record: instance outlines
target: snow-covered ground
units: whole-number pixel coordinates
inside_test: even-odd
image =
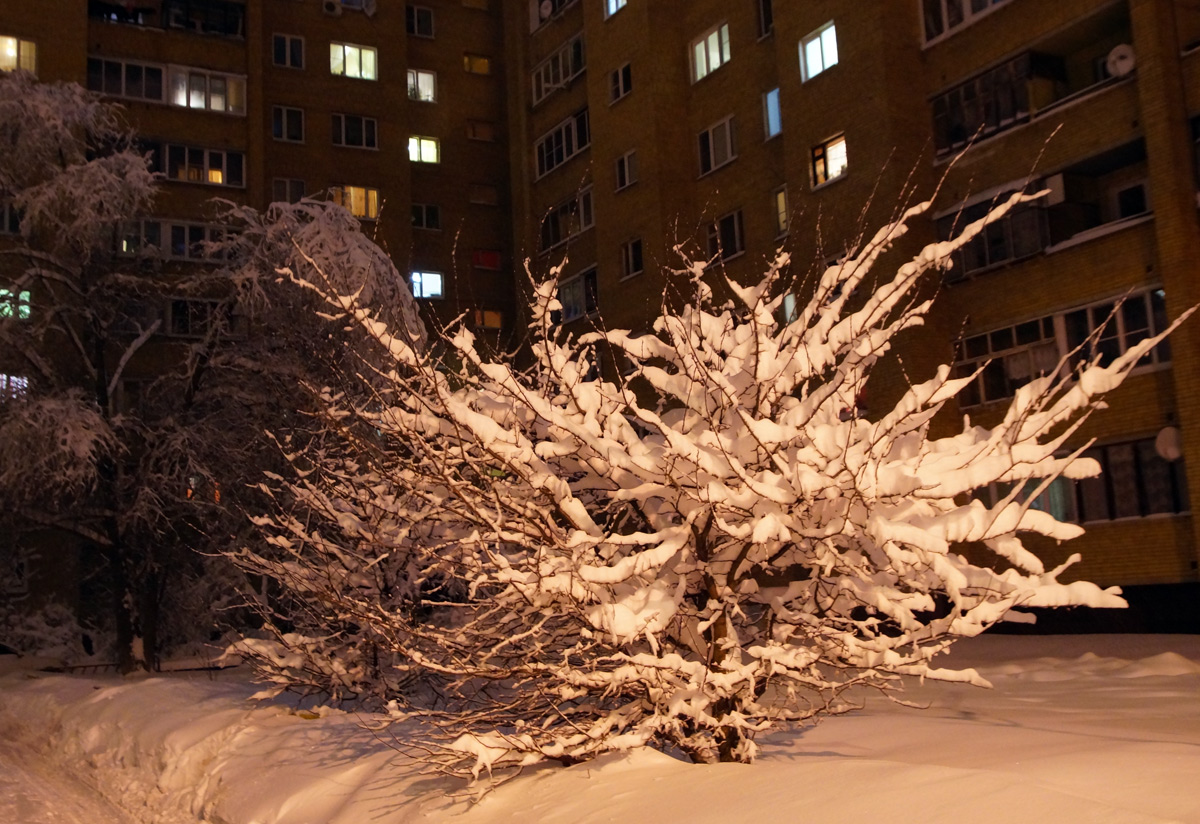
[[[941,684],[911,685],[908,697],[929,707],[910,710],[870,696],[863,712],[830,719],[801,735],[773,735],[756,765],[693,766],[652,751],[609,757],[574,767],[533,769],[469,806],[454,795],[461,783],[421,773],[410,760],[364,729],[353,713],[298,711],[286,701],[249,703],[254,688],[240,675],[141,678],[77,677],[16,671],[0,679],[0,824],[72,823],[351,824],[454,820],[460,824],[646,822],[974,822],[1200,822],[1200,636],[1113,636],[1035,637],[987,636],[958,645],[952,663],[977,666],[996,686],[990,691]],[[106,799],[89,797],[89,787],[98,787]]]

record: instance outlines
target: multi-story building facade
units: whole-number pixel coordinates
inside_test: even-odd
[[[0,10],[0,55],[12,52],[11,68],[27,68],[46,81],[75,81],[122,103],[164,180],[156,211],[144,223],[142,240],[161,247],[171,258],[190,259],[200,247],[191,241],[213,234],[214,196],[259,207],[304,196],[335,199],[364,221],[364,227],[392,256],[401,272],[415,273],[415,292],[434,316],[444,320],[466,313],[487,330],[509,325],[512,313],[509,241],[508,184],[501,28],[495,3],[469,2],[416,6],[370,0],[142,0],[135,2],[17,0]]]
[[[798,285],[895,213],[898,203],[937,195],[930,213],[912,224],[906,247],[947,235],[1005,193],[1025,188],[1048,193],[990,228],[930,290],[940,293],[928,325],[901,344],[909,375],[948,361],[962,374],[983,370],[954,410],[987,424],[1029,378],[1082,355],[1113,356],[1199,301],[1196,137],[1200,130],[1200,12],[1180,0],[906,0],[867,4],[841,0],[430,0],[404,6],[387,0],[151,0],[125,3],[17,2],[0,13],[0,68],[33,61],[41,78],[77,80],[122,100],[147,139],[162,144],[164,220],[203,225],[213,193],[256,205],[330,190],[364,220],[435,315],[467,313],[482,328],[516,328],[525,257],[536,276],[564,260],[562,323],[582,328],[599,315],[607,326],[645,329],[659,310],[677,245],[743,281],[755,278],[778,247],[791,251]],[[1193,320],[1157,349],[1075,438],[1106,468],[1101,480],[1057,483],[1039,503],[1088,528],[1074,545],[1037,547],[1051,564],[1080,549],[1079,575],[1152,593],[1200,582],[1199,483],[1187,483],[1188,467],[1200,466],[1200,328]],[[882,406],[901,370],[885,368],[870,393]]]
[[[662,301],[666,281],[660,267],[678,263],[677,244],[741,280],[755,278],[778,246],[790,250],[798,284],[894,214],[899,202],[936,196],[930,215],[912,224],[907,246],[947,236],[1008,192],[1026,189],[1048,193],[987,230],[947,272],[927,327],[899,345],[909,375],[951,361],[960,374],[981,373],[953,410],[985,423],[997,419],[1015,390],[1033,376],[1094,353],[1108,360],[1198,301],[1195,273],[1200,241],[1194,142],[1200,116],[1200,20],[1195,9],[1173,0],[1074,0],[1049,6],[1032,0],[912,0],[884,3],[687,0],[523,0],[506,8],[512,139],[514,244],[546,269],[566,257],[563,322],[586,325],[593,312],[609,327],[645,328]],[[1105,467],[1101,479],[1056,483],[1037,503],[1086,526],[1088,535],[1069,545],[1036,547],[1051,564],[1078,550],[1085,555],[1075,574],[1128,587],[1144,607],[1174,596],[1195,597],[1200,545],[1193,513],[1200,484],[1187,484],[1187,467],[1200,465],[1196,330],[1191,323],[1155,351],[1074,440]],[[884,369],[870,396],[886,399],[900,371]]]

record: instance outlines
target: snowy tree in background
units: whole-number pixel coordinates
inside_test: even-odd
[[[363,680],[363,639],[394,667],[381,692],[417,674],[436,679],[436,702],[393,694],[395,713],[434,718],[425,752],[439,767],[469,775],[551,759],[570,764],[606,751],[648,745],[678,748],[697,761],[751,761],[761,733],[850,708],[843,695],[855,686],[891,691],[904,675],[983,684],[977,673],[939,668],[933,659],[957,638],[971,637],[1024,608],[1072,605],[1123,606],[1118,590],[1057,581],[1066,566],[1050,570],[1021,544],[1025,532],[1066,541],[1083,531],[1029,505],[1055,479],[1094,476],[1099,465],[1065,446],[1082,421],[1160,338],[1144,341],[1106,367],[1095,361],[1034,380],[1018,390],[1003,421],[988,430],[965,421],[954,437],[931,438],[930,421],[968,382],[943,366],[872,421],[854,413],[871,368],[930,307],[916,292],[924,274],[947,266],[952,253],[1026,197],[1019,194],[951,241],[930,245],[886,278],[871,269],[928,204],[913,207],[845,260],[822,273],[808,302],[785,318],[784,253],[753,286],[723,282],[733,300],[717,306],[704,262],[679,272],[698,297],[679,311],[666,309],[649,335],[612,331],[569,337],[553,321],[559,306],[554,278],[534,288],[529,334],[532,365],[522,368],[481,354],[469,329],[453,327],[433,350],[408,326],[385,326],[357,297],[340,292],[323,266],[292,274],[376,342],[384,362],[360,370],[367,391],[326,393],[324,415],[336,450],[292,454],[296,475],[275,485],[288,504],[261,520],[275,555],[245,550],[240,562],[275,579],[309,609],[356,630],[355,678]],[[343,639],[280,632],[271,651],[281,687],[310,650],[337,648]],[[990,506],[972,494],[993,482],[1013,491]],[[599,359],[616,357],[625,379],[600,378]]]
[[[19,233],[0,253],[0,374],[19,377],[19,391],[0,391],[0,551],[11,552],[20,544],[40,544],[44,569],[53,561],[54,545],[74,543],[81,549],[84,609],[103,604],[88,620],[112,629],[122,669],[153,668],[160,646],[209,641],[220,609],[235,603],[239,573],[219,554],[246,539],[245,509],[260,510],[268,503],[254,484],[265,470],[286,465],[265,429],[306,439],[307,378],[325,385],[340,370],[343,345],[335,327],[312,311],[316,299],[306,297],[261,262],[272,253],[261,232],[248,227],[188,253],[204,262],[171,263],[140,229],[140,221],[151,209],[157,182],[118,109],[73,84],[43,84],[20,72],[0,74],[0,196],[20,217]],[[245,217],[226,203],[217,219],[229,227],[243,222]],[[350,228],[339,225],[336,237],[344,244]]]

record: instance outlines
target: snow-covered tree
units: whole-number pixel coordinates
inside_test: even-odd
[[[949,265],[952,253],[1026,197],[1018,194],[950,241],[928,245],[887,276],[873,268],[929,204],[914,206],[838,264],[819,274],[805,302],[785,317],[788,254],[780,253],[757,283],[738,284],[704,262],[689,263],[672,277],[695,297],[677,310],[666,307],[649,335],[604,330],[573,337],[556,325],[556,278],[533,287],[527,367],[482,355],[470,330],[454,326],[430,349],[407,327],[387,327],[362,302],[338,289],[323,266],[293,275],[377,343],[385,363],[363,367],[364,392],[327,392],[324,413],[334,450],[293,453],[294,476],[274,481],[283,506],[260,520],[274,554],[245,550],[241,563],[272,576],[308,609],[354,629],[354,638],[280,632],[269,651],[283,684],[317,652],[335,671],[306,671],[310,686],[325,678],[370,681],[362,649],[395,668],[381,686],[399,718],[411,712],[432,720],[422,751],[442,768],[470,775],[551,759],[570,764],[606,751],[649,745],[681,750],[697,761],[751,761],[757,735],[848,709],[847,690],[864,687],[890,693],[906,675],[983,685],[975,671],[946,669],[934,659],[952,644],[1034,607],[1123,605],[1118,589],[1058,580],[1067,565],[1051,570],[1021,544],[1026,533],[1067,541],[1083,531],[1030,505],[1053,479],[1091,477],[1100,467],[1068,446],[1081,423],[1159,339],[1146,340],[1107,366],[1086,356],[1018,389],[1003,420],[989,429],[964,420],[956,435],[933,438],[930,421],[969,383],[943,366],[869,419],[855,408],[872,368],[930,308],[918,288],[924,277]],[[406,696],[388,689],[419,674],[433,686]],[[992,483],[1012,491],[993,504],[974,494]],[[714,299],[714,284],[732,299]]]
[[[312,311],[315,300],[281,280],[267,262],[278,252],[263,228],[230,204],[212,206],[218,221],[240,230],[188,253],[207,262],[172,262],[138,223],[150,213],[157,183],[118,108],[71,84],[43,84],[20,72],[0,74],[0,197],[19,217],[19,234],[0,245],[0,373],[8,376],[0,392],[0,544],[5,552],[30,544],[30,532],[41,532],[42,569],[51,567],[55,535],[74,536],[92,597],[106,601],[102,616],[90,616],[112,631],[123,669],[153,667],[159,645],[207,639],[218,609],[231,604],[238,573],[218,556],[248,532],[244,511],[266,505],[251,480],[284,463],[265,429],[305,439],[306,377],[325,384],[344,348],[335,327]],[[340,207],[309,204],[343,221],[331,235],[344,245],[357,225]]]

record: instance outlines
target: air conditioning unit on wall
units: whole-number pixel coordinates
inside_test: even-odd
[[[339,16],[344,12],[340,0],[322,0],[322,9],[325,14],[332,16]]]

